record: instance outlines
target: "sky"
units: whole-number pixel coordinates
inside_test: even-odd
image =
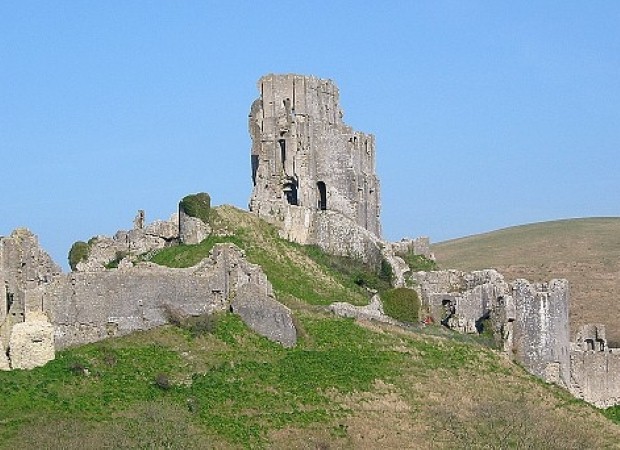
[[[374,134],[381,189],[383,235],[390,240],[425,235],[435,242],[520,224],[565,218],[620,215],[620,1],[553,1],[519,2],[473,1],[184,1],[0,1],[0,235],[8,235],[15,227],[27,227],[37,234],[42,245],[64,268],[71,243],[129,228],[138,209],[145,209],[147,221],[168,218],[184,195],[209,191],[213,202],[246,208],[251,194],[250,145],[247,123],[250,105],[258,95],[256,81],[267,73],[296,73],[332,79],[339,88],[345,123],[360,131]]]

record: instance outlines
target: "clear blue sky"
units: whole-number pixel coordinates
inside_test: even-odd
[[[169,217],[184,194],[209,191],[215,204],[227,203],[246,208],[251,189],[247,117],[259,76],[268,73],[299,73],[334,79],[340,89],[345,121],[356,129],[376,135],[378,171],[382,182],[382,222],[386,238],[426,235],[437,241],[523,223],[570,217],[620,216],[620,1],[543,1],[539,2],[455,1],[312,1],[32,1],[0,2],[0,235],[25,225],[39,235],[42,245],[65,267],[68,248],[74,241],[129,228],[137,209],[146,209],[147,221]]]

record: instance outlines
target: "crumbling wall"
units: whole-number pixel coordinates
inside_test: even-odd
[[[404,238],[399,241],[386,243],[394,254],[403,254],[412,253],[416,255],[422,255],[433,260],[435,258],[430,250],[430,239],[427,237],[419,237],[414,239],[410,238]]]
[[[281,227],[288,238],[304,244],[317,244],[330,251],[334,240],[329,237],[327,241],[321,230],[333,223],[333,217],[322,217],[326,211],[336,212],[377,237],[381,234],[379,216],[379,182],[375,172],[375,145],[373,136],[355,131],[342,121],[338,89],[329,79],[292,75],[267,75],[258,81],[260,96],[252,105],[249,120],[250,133],[252,140],[251,162],[254,188],[250,202],[251,211]]]
[[[129,260],[144,254],[164,248],[178,242],[179,234],[179,216],[174,213],[168,221],[157,220],[149,224],[145,224],[145,211],[139,210],[134,221],[134,228],[128,231],[120,230],[112,237],[101,235],[97,236],[89,241],[89,253],[87,259],[76,264],[76,272],[106,271],[106,266],[113,262],[119,263],[124,257]]]
[[[572,394],[600,408],[606,408],[620,403],[620,349],[614,348],[609,348],[606,337],[604,325],[598,324],[585,325],[577,332],[575,341],[571,345],[570,355],[571,373],[569,389]]]
[[[27,229],[20,228],[12,232],[10,236],[0,238],[0,340],[3,344],[0,351],[6,351],[9,343],[11,331],[14,325],[25,321],[25,304],[27,291],[49,283],[62,272],[60,268],[45,251],[40,248],[37,237]]]
[[[501,274],[492,269],[467,273],[455,270],[424,272],[417,272],[410,275],[409,283],[413,283],[417,290],[423,305],[435,322],[439,322],[456,331],[468,333],[478,333],[481,329],[481,321],[491,318],[491,314],[511,301],[508,285]]]
[[[532,373],[548,381],[568,386],[570,377],[569,332],[569,288],[567,280],[552,280],[548,283],[538,283],[532,284],[525,280],[517,280],[512,283],[512,289],[516,310],[516,318],[514,324],[514,341],[513,350],[518,360]]]
[[[183,210],[179,208],[179,238],[180,242],[190,245],[194,244],[198,244],[208,237],[212,231],[210,225],[198,218],[190,216]]]
[[[168,322],[167,311],[171,310],[184,315],[197,315],[226,309],[239,288],[246,284],[254,284],[266,296],[273,297],[272,287],[260,267],[249,263],[244,259],[242,251],[232,244],[217,244],[212,251],[211,257],[189,269],[171,269],[146,263],[140,265],[114,270],[90,272],[75,272],[56,280],[36,293],[55,328],[55,344],[58,349],[152,328]]]

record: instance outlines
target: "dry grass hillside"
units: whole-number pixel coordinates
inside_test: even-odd
[[[531,281],[545,281],[555,278],[567,278],[571,287],[571,327],[574,332],[580,324],[596,322],[607,325],[608,337],[615,345],[620,345],[620,218],[588,218],[555,221],[518,226],[478,235],[448,241],[434,245],[432,249],[441,268],[452,268],[464,270],[471,270],[493,267],[504,273],[507,279],[525,278]]]

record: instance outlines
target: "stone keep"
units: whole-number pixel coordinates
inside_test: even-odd
[[[271,75],[263,76],[258,83],[260,97],[252,104],[249,120],[249,129],[252,140],[251,158],[253,189],[249,210],[282,228],[284,237],[303,244],[317,244],[329,251],[368,258],[369,248],[375,245],[381,233],[379,217],[379,181],[375,173],[375,137],[354,130],[343,122],[338,90],[333,81],[299,75]],[[349,246],[360,242],[367,242],[355,248]],[[353,236],[339,236],[345,232]]]

